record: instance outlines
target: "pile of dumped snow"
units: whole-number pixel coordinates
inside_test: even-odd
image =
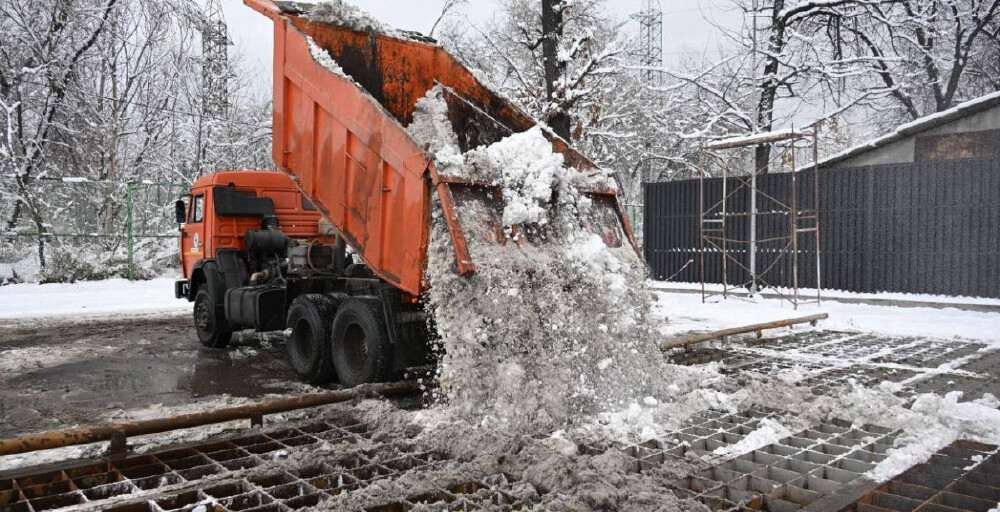
[[[591,414],[621,409],[648,396],[666,397],[671,374],[654,340],[647,317],[651,295],[644,286],[645,269],[618,223],[607,221],[605,203],[599,204],[578,189],[579,171],[565,166],[562,155],[555,153],[540,127],[516,134],[490,145],[459,154],[439,89],[420,101],[409,132],[441,162],[447,174],[496,185],[503,191],[503,210],[499,213],[488,200],[457,200],[460,217],[477,271],[472,276],[458,276],[454,269],[454,252],[442,215],[434,218],[427,273],[430,289],[427,302],[433,316],[443,351],[439,377],[444,398],[467,417],[481,419],[483,424],[529,424],[540,427],[553,427],[579,420]]]
[[[469,152],[467,159],[474,168],[488,170],[488,174],[493,174],[490,181],[502,185],[504,204],[502,219],[504,227],[529,224],[545,225],[549,222],[547,211],[552,203],[553,194],[565,172],[563,155],[553,152],[551,143],[542,135],[541,127],[537,126],[528,131],[516,134],[487,147],[477,148]]]
[[[411,136],[417,141],[424,145],[424,150],[434,158],[438,173],[459,177],[464,171],[464,159],[459,148],[458,138],[452,129],[448,116],[448,107],[443,96],[443,90],[441,86],[435,86],[424,97],[417,101],[413,121],[407,128]]]

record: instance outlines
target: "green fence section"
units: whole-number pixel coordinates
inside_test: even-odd
[[[45,230],[40,233],[34,222],[22,215],[14,230],[0,229],[0,264],[23,258],[34,249],[37,262],[41,268],[45,268],[45,248],[55,240],[69,244],[83,246],[89,241],[101,246],[106,250],[117,249],[124,243],[128,267],[128,278],[136,278],[136,245],[139,241],[157,239],[175,239],[177,235],[174,213],[174,202],[189,190],[190,184],[183,182],[166,182],[132,181],[122,183],[68,178],[68,179],[34,179],[29,186],[29,192],[40,207]],[[5,229],[12,214],[15,200],[5,200],[0,208]],[[4,196],[18,197],[12,193],[14,180],[3,180]]]

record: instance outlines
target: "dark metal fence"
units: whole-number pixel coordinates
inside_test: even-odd
[[[823,288],[861,292],[895,292],[994,297],[1000,297],[1000,160],[953,160],[820,170],[821,259]],[[644,253],[654,278],[686,282],[699,282],[699,188],[698,179],[645,185]],[[772,286],[791,286],[790,258],[777,258],[789,249],[773,245],[762,245],[758,253],[758,272],[775,263],[763,278]],[[790,174],[774,174],[758,178],[762,192],[785,202],[790,196]],[[757,239],[766,239],[788,230],[788,217],[780,213],[758,216]],[[720,256],[717,252],[705,251],[705,282],[721,282]],[[811,208],[812,172],[803,172],[797,180],[801,208]],[[727,232],[740,239],[748,239],[748,218],[736,217],[728,221]],[[706,205],[721,198],[721,178],[705,180]],[[816,286],[816,269],[808,262],[800,271],[800,287]],[[816,246],[805,236],[800,245],[800,261],[812,262]],[[748,211],[748,193],[744,189],[729,199],[735,204],[729,211]],[[749,279],[744,270],[735,265],[727,266],[727,279],[732,284]],[[758,210],[770,211],[765,200]]]

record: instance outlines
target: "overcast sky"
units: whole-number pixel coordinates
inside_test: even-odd
[[[715,24],[730,26],[739,22],[726,0],[661,0],[664,16],[664,50],[667,66],[682,58],[707,52],[711,55],[724,42]],[[242,54],[247,64],[258,77],[254,80],[262,90],[270,90],[272,40],[271,21],[245,6],[241,0],[222,0],[227,22],[238,53]],[[437,17],[445,0],[357,0],[353,2],[386,24],[402,29],[427,33]],[[482,24],[490,20],[496,7],[496,0],[472,0],[456,15],[466,17],[471,23]],[[624,20],[641,9],[642,0],[607,0],[607,7],[614,15]],[[635,22],[630,22],[623,29],[638,32],[638,27]]]

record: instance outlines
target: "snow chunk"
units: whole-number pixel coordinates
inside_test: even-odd
[[[784,438],[791,436],[793,433],[786,427],[777,421],[771,418],[763,418],[760,422],[760,426],[755,430],[747,435],[741,440],[735,444],[721,447],[714,450],[713,454],[722,457],[727,457],[739,455],[750,452],[775,443]]]
[[[320,47],[310,36],[306,35],[305,37],[309,48],[310,53],[314,60],[330,72],[343,77],[349,77],[326,50]]]
[[[943,396],[932,394],[919,395],[905,418],[904,433],[896,442],[896,447],[887,451],[887,458],[865,475],[878,482],[889,480],[909,468],[927,460],[939,450],[960,439],[965,439],[990,444],[1000,444],[1000,411],[992,407],[992,399],[959,402],[962,392],[951,392]]]
[[[597,276],[601,276],[607,291],[615,297],[620,297],[624,295],[628,286],[625,277],[621,274],[622,264],[620,260],[616,258],[614,254],[608,251],[606,245],[600,236],[592,233],[587,233],[574,244],[568,248],[566,256],[568,261]]]
[[[429,90],[425,96],[416,102],[413,121],[407,128],[410,136],[424,146],[424,150],[434,158],[437,170],[442,175],[456,177],[462,174],[464,166],[464,158],[460,150],[457,136],[448,117],[448,107],[445,101],[443,87],[439,85]]]
[[[485,148],[476,148],[466,156],[476,167],[485,168],[495,177],[493,181],[502,185],[505,204],[503,215],[503,225],[508,226],[524,224],[548,224],[546,211],[552,198],[556,180],[564,174],[564,160],[562,155],[553,151],[552,145],[544,135],[541,127],[537,126],[524,132],[514,134]]]

